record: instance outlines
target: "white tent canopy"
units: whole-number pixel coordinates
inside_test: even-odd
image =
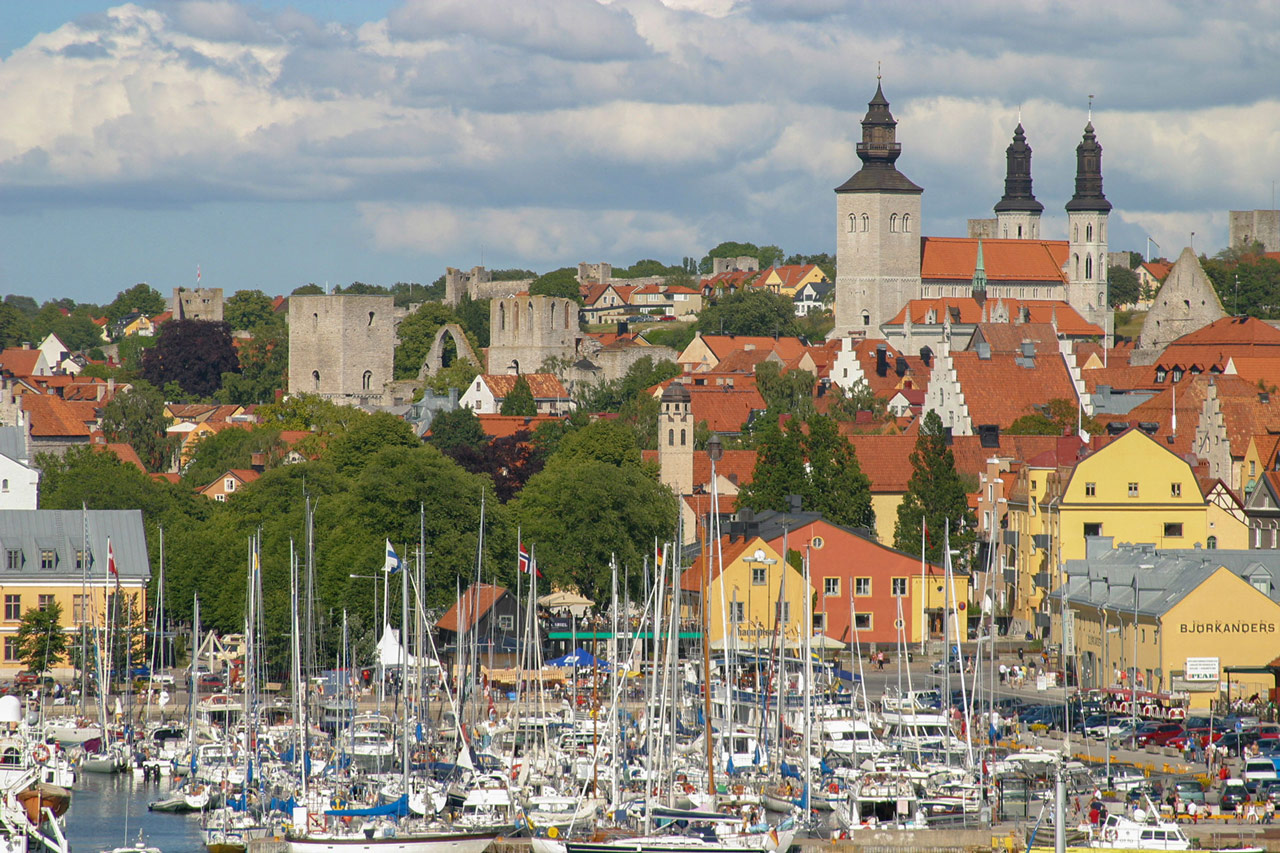
[[[377,645],[379,663],[384,667],[399,666],[403,663],[411,667],[417,665],[418,661],[413,656],[406,653],[399,641],[399,630],[385,626],[383,633]],[[423,659],[422,664],[429,668],[436,668],[440,666],[439,662],[431,659]]]
[[[576,593],[564,591],[558,591],[539,598],[538,604],[549,609],[567,609],[575,616],[582,616],[594,605],[593,601]]]

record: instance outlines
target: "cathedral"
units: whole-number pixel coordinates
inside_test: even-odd
[[[934,299],[954,311],[956,301],[974,300],[984,315],[988,304],[1001,306],[997,314],[1008,314],[1011,303],[1020,309],[1053,304],[1069,308],[1105,335],[1112,325],[1107,300],[1107,222],[1111,205],[1102,192],[1101,150],[1090,118],[1077,149],[1075,193],[1067,204],[1068,240],[1042,240],[1039,219],[1044,208],[1032,192],[1031,149],[1020,121],[1007,148],[1007,171],[1004,196],[995,204],[996,219],[976,221],[985,237],[953,238],[922,237],[922,189],[896,168],[902,145],[896,141],[896,123],[879,83],[862,122],[862,139],[855,148],[862,168],[837,189],[837,273],[835,291],[835,334],[876,338],[884,335],[883,327],[910,315],[912,301]]]

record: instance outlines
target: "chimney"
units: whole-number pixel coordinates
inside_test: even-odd
[[[625,335],[629,333],[629,326],[627,321],[617,321],[617,335],[621,336]]]
[[[944,444],[947,446],[952,446],[954,438],[952,428],[953,427],[944,427]]]
[[[931,362],[933,355],[931,348],[927,346],[921,348],[919,354],[923,364],[927,367],[931,366]]]
[[[265,470],[266,453],[259,451],[251,453],[251,469],[261,474]]]
[[[877,375],[884,378],[888,372],[887,348],[885,344],[879,344],[876,348],[876,366],[875,370]]]
[[[1000,444],[999,437],[999,426],[995,424],[979,424],[977,428],[980,441],[980,446],[984,448],[999,448]]]
[[[898,377],[903,377],[907,373],[909,366],[905,356],[899,354],[896,359],[895,366],[895,372]]]
[[[108,377],[107,381],[106,390],[108,396],[113,397],[115,390],[115,381],[113,377]]]

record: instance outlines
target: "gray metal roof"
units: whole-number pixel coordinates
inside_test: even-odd
[[[77,554],[88,544],[88,573],[91,580],[107,579],[108,573],[108,537],[114,554],[120,580],[149,581],[150,569],[141,510],[12,510],[0,512],[0,583],[37,583],[43,580],[81,580],[83,571],[77,564]],[[16,550],[19,568],[10,569],[9,553]],[[42,568],[46,551],[52,551],[53,565],[49,568]]]
[[[28,460],[25,431],[23,427],[11,426],[0,427],[0,454],[23,464],[27,464]]]
[[[1122,544],[1112,549],[1109,536],[1089,539],[1086,559],[1066,561],[1066,593],[1068,602],[1131,613],[1134,609],[1135,577],[1137,584],[1137,611],[1141,615],[1162,616],[1221,567],[1225,568],[1266,594],[1274,601],[1280,602],[1280,551],[1252,550],[1180,549],[1158,549],[1149,544]]]

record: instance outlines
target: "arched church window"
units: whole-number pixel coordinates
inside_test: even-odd
[[[553,301],[548,307],[549,328],[554,329],[555,325],[555,306]]]
[[[1072,278],[1075,280],[1079,280],[1080,276],[1080,263],[1078,254],[1073,254],[1073,273]]]
[[[870,326],[870,316],[868,311],[864,310],[862,313],[862,321],[864,326]]]
[[[1093,226],[1091,223],[1086,225],[1086,242],[1093,242]]]
[[[669,429],[669,446],[674,446],[674,429]]]
[[[500,302],[499,307],[499,331],[505,331],[506,327],[505,323],[506,319],[505,303]]]
[[[849,214],[848,218],[847,231],[850,233],[854,233],[856,230],[856,214]]]
[[[910,214],[904,214],[902,218],[902,229],[901,229],[903,233],[910,233],[911,229],[910,224]]]
[[[1099,291],[1097,303],[1100,307],[1106,305],[1105,292],[1103,291]]]
[[[1085,280],[1091,281],[1093,277],[1093,273],[1092,256],[1087,254],[1085,258]]]
[[[895,214],[891,214],[889,221],[889,229],[890,233],[897,233],[897,228],[898,216],[895,212]]]
[[[686,446],[686,430],[682,429],[680,432],[680,442],[681,446]]]
[[[362,390],[370,390],[372,381],[372,372],[368,370],[363,372],[362,381]]]
[[[318,370],[313,370],[312,375],[314,388],[312,389],[319,392],[320,386],[320,374]]]
[[[1073,242],[1079,242],[1079,227],[1078,223],[1073,226]]]
[[[869,232],[869,215],[865,213],[861,215],[862,227],[862,232]]]
[[[534,327],[534,315],[532,302],[530,301],[527,306],[528,318],[528,327],[529,331],[533,331]]]
[[[519,321],[520,313],[518,303],[513,302],[512,318],[513,324],[513,331],[519,331],[520,327]]]
[[[1023,226],[1018,224],[1017,229],[1017,239],[1023,239]]]

